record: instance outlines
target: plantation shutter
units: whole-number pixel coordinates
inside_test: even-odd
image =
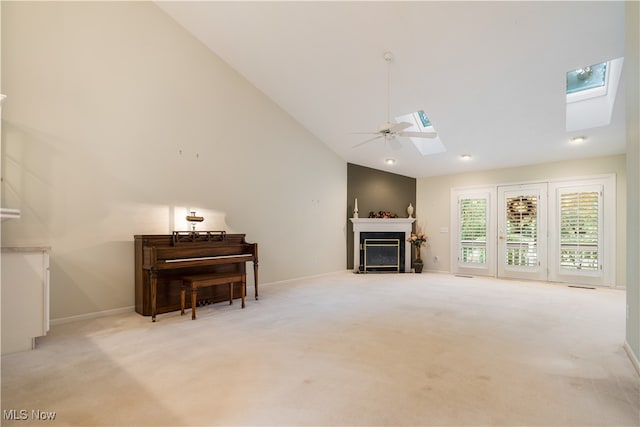
[[[460,262],[466,264],[485,264],[487,256],[487,198],[461,198],[459,201],[459,220],[460,228],[459,233],[460,239],[459,246],[460,250],[459,257]]]
[[[601,227],[602,209],[602,190],[600,186],[591,186],[582,188],[562,189],[559,194],[560,236],[560,258],[559,262],[561,270],[579,271],[583,273],[597,273],[601,268],[601,250],[602,244],[601,239],[602,231]]]

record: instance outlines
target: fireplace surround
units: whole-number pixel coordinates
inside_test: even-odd
[[[349,218],[353,224],[354,240],[354,272],[362,272],[366,270],[361,255],[361,233],[402,233],[397,235],[403,237],[399,243],[399,248],[404,254],[403,261],[397,270],[400,272],[411,272],[411,244],[406,240],[411,236],[412,225],[416,218],[386,218],[382,219],[372,218]]]

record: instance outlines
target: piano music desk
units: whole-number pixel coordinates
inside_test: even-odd
[[[183,283],[181,289],[181,315],[184,315],[186,294],[186,289],[189,288],[191,292],[191,302],[192,320],[196,320],[197,288],[220,285],[228,285],[229,289],[229,304],[233,304],[233,284],[238,282],[241,283],[241,299],[242,301],[241,308],[245,308],[245,296],[246,274],[222,273],[207,274],[183,277]]]

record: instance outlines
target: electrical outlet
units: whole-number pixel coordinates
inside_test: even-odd
[[[439,258],[438,256],[434,256],[434,263],[438,263],[439,262]]]

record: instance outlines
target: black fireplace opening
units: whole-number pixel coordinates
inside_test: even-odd
[[[364,272],[404,272],[405,256],[405,232],[360,232],[360,258],[359,271]]]

